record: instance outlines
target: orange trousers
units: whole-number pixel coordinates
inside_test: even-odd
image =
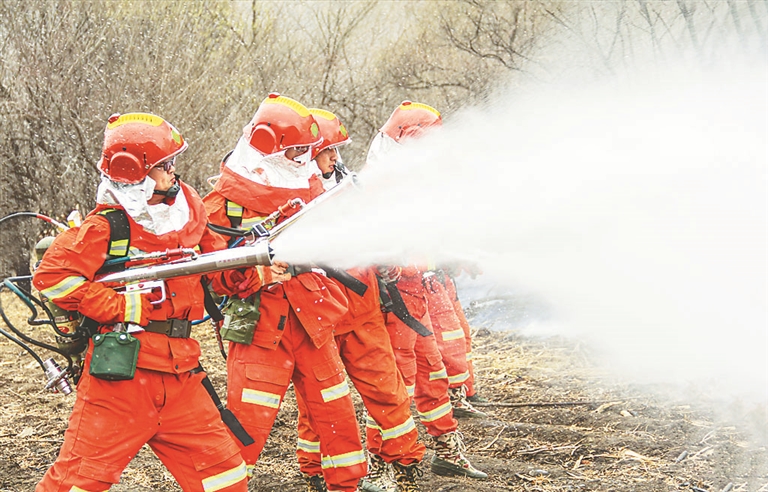
[[[435,274],[424,277],[424,284],[429,314],[434,330],[435,336],[447,373],[450,388],[455,388],[466,384],[470,377],[470,373],[467,360],[467,351],[466,334],[457,315],[453,300],[444,286]],[[448,279],[447,275],[443,278]]]
[[[406,325],[391,312],[385,314],[385,321],[398,368],[408,390],[413,398],[422,423],[430,435],[437,436],[457,430],[458,424],[453,415],[452,408],[448,395],[448,378],[434,334],[425,337],[418,334]],[[430,331],[434,330],[426,308],[424,298],[401,291],[401,294],[410,313]]]
[[[312,428],[319,434],[319,450],[322,455],[321,468],[329,490],[355,491],[359,480],[367,474],[367,464],[362,448],[355,412],[336,343],[333,339],[319,348],[315,346],[292,310],[290,309],[282,338],[274,350],[252,345],[231,343],[227,361],[228,373],[228,406],[256,442],[240,450],[250,469],[255,464],[266,442],[288,386],[292,380],[297,397],[303,399]]]
[[[395,461],[405,465],[421,461],[426,447],[418,441],[418,433],[410,411],[410,399],[404,383],[398,371],[388,334],[381,314],[351,331],[335,337],[347,374],[362,398],[368,413],[366,428],[367,450],[389,463]],[[297,455],[301,471],[310,475],[321,473],[320,437],[314,431],[308,417],[306,406],[297,393],[299,412]]]
[[[176,479],[184,492],[246,492],[246,465],[210,397],[201,383],[204,373],[169,374],[138,368],[133,379],[124,381],[106,381],[89,376],[87,363],[77,389],[77,397],[59,456],[36,488],[36,492],[102,492],[119,482],[122,471],[146,442]]]
[[[472,396],[476,394],[474,368],[472,350],[472,343],[470,327],[462,306],[459,300],[456,286],[452,277],[446,274],[445,277],[445,286],[448,296],[452,300],[455,312],[457,316],[465,335],[467,365],[469,372],[469,377],[464,384],[467,386],[467,396]]]

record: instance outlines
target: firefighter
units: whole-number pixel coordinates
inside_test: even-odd
[[[429,278],[430,270],[423,266],[412,265],[401,268],[380,268],[380,275],[385,284],[394,284],[405,306],[410,317],[399,315],[394,308],[385,314],[386,325],[395,354],[398,367],[414,400],[422,422],[434,440],[436,452],[431,461],[431,471],[441,475],[462,475],[478,479],[487,479],[487,474],[476,469],[464,455],[462,438],[457,431],[458,423],[454,417],[452,403],[448,395],[449,378],[437,340],[440,335],[431,321],[424,281],[425,274]],[[368,155],[368,163],[380,160],[393,148],[406,140],[419,137],[430,129],[442,124],[441,115],[429,105],[404,101],[393,113],[372,142]],[[420,326],[433,334],[424,335],[417,332]]]
[[[346,145],[351,141],[346,128],[340,121],[336,115],[326,110],[313,108],[309,110],[313,115],[320,129],[320,133],[324,142],[313,150],[313,159],[311,163],[326,190],[330,189],[337,185],[348,173],[340,154],[339,147]]]
[[[475,384],[474,368],[472,356],[472,348],[470,327],[458,296],[457,290],[454,279],[458,268],[451,266],[447,266],[443,268],[444,278],[444,286],[448,297],[452,302],[456,316],[464,333],[464,339],[466,347],[466,357],[469,375],[464,384],[464,394],[468,403],[484,403],[489,401],[478,393]],[[478,267],[468,266],[462,267],[474,278],[479,272]],[[474,413],[481,413],[476,411],[473,405]]]
[[[362,485],[362,490],[377,492],[381,490],[419,491],[416,476],[426,447],[418,441],[418,433],[410,411],[410,398],[398,370],[381,309],[375,266],[347,270],[349,277],[337,279],[349,300],[349,312],[334,328],[335,340],[348,375],[361,397],[367,411],[366,442],[369,453],[369,472]],[[309,109],[319,126],[323,142],[313,151],[315,162],[324,179],[335,183],[339,160],[338,147],[351,142],[346,129],[333,113],[318,109]],[[321,470],[318,450],[321,442],[308,419],[303,401],[299,399],[299,431],[297,453],[301,469],[307,481],[309,491],[322,490],[317,477]],[[393,467],[395,483],[390,476],[388,464]]]
[[[38,492],[103,491],[118,483],[122,471],[146,442],[187,492],[246,491],[246,467],[235,442],[231,438],[214,403],[201,382],[205,376],[199,365],[200,346],[190,335],[190,320],[202,319],[204,290],[199,275],[166,280],[164,296],[159,292],[119,292],[94,280],[108,258],[126,257],[136,251],[151,252],[177,248],[199,248],[204,252],[223,248],[225,244],[207,230],[205,208],[198,194],[174,175],[176,159],[188,146],[177,129],[158,116],[141,112],[110,116],[106,127],[102,155],[98,165],[102,175],[96,198],[97,206],[79,227],[74,227],[59,235],[45,254],[32,280],[42,295],[66,311],[78,311],[98,325],[87,352],[76,400],[58,457],[36,488]]]
[[[307,407],[307,416],[320,438],[321,468],[329,490],[354,491],[367,470],[354,409],[332,329],[348,311],[347,298],[336,283],[319,270],[276,262],[272,269],[244,269],[239,285],[223,286],[235,297],[226,309],[229,319],[222,328],[222,336],[229,341],[228,372],[228,405],[256,442],[241,451],[251,471],[263,449],[288,386],[292,380],[297,395]],[[291,208],[282,206],[297,198],[307,203],[325,190],[309,165],[313,148],[322,142],[317,124],[307,108],[295,100],[273,93],[263,101],[226,162],[212,192],[204,198],[210,222],[218,225],[248,229],[258,222],[268,228],[276,224],[265,219],[279,209],[285,212],[277,221],[291,214]]]
[[[478,410],[468,400],[468,384],[473,376],[470,367],[471,341],[468,324],[459,303],[453,282],[443,269],[432,266],[428,271],[424,272],[422,280],[424,284],[430,318],[434,328],[437,342],[449,380],[449,395],[453,409],[453,415],[457,418],[473,417],[480,418],[488,417],[485,413]]]

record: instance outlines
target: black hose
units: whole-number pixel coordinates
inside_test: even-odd
[[[16,212],[0,218],[0,224],[8,220],[19,217],[31,217],[40,219],[57,226],[58,227],[66,227],[61,224],[50,217],[38,213],[32,212]]]
[[[6,331],[0,328],[0,333],[26,350],[37,362],[45,373],[45,367],[44,367],[42,359],[36,354],[32,348]],[[6,324],[10,327],[12,326],[10,322],[6,316],[0,301],[0,315]],[[0,293],[5,286],[0,284]],[[18,330],[14,330],[14,332]]]
[[[15,327],[5,313],[0,299],[0,316],[9,328],[20,338],[25,342],[58,354],[67,359],[68,363],[67,371],[73,374],[73,361],[70,355],[58,348],[36,340],[29,337]],[[6,287],[19,297],[20,289],[16,286],[5,281],[0,286],[0,292]],[[45,373],[45,368],[43,367],[41,358],[35,354],[36,359],[40,365]],[[29,346],[22,345],[25,349],[31,353],[33,352]],[[31,304],[25,301],[25,304],[29,305]]]
[[[76,333],[68,333],[60,330],[55,321],[55,317],[45,303],[30,292],[15,283],[18,280],[24,280],[31,279],[33,276],[24,276],[20,277],[8,277],[2,282],[8,289],[12,291],[25,303],[33,314],[27,319],[27,323],[32,326],[50,325],[54,330],[56,334],[64,338],[73,338],[79,335]],[[48,319],[38,319],[38,312],[32,304],[32,302],[38,305],[47,315]]]

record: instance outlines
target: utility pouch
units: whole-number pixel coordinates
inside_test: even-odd
[[[89,371],[90,375],[100,379],[114,381],[134,379],[140,344],[138,339],[126,332],[110,332],[97,334],[92,337],[94,347]]]
[[[258,292],[245,299],[231,298],[222,311],[224,315],[224,320],[220,331],[222,339],[230,341],[249,345],[253,340],[256,324],[259,319],[260,293]]]

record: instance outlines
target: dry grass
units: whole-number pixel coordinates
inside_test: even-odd
[[[589,352],[576,343],[560,338],[532,339],[509,333],[480,330],[475,337],[475,363],[481,394],[493,402],[481,407],[491,415],[487,420],[462,420],[460,425],[471,461],[491,476],[487,482],[433,476],[425,463],[422,489],[426,491],[640,491],[699,490],[714,491],[749,491],[768,490],[768,459],[765,448],[751,442],[742,428],[721,423],[694,405],[681,405],[639,392],[611,379],[609,375],[591,365]],[[44,376],[31,357],[2,336],[0,346],[0,492],[31,491],[56,456],[74,397],[48,393],[43,388]],[[278,491],[303,490],[295,456],[296,420],[295,400],[289,391],[249,489],[257,491]],[[112,491],[179,491],[175,481],[146,446],[123,473],[121,482]],[[221,394],[225,384],[224,364],[208,325],[200,325],[196,330],[204,352],[203,363]],[[4,295],[1,300],[14,321],[24,326],[25,309]],[[428,447],[432,444],[420,427],[420,433]]]

